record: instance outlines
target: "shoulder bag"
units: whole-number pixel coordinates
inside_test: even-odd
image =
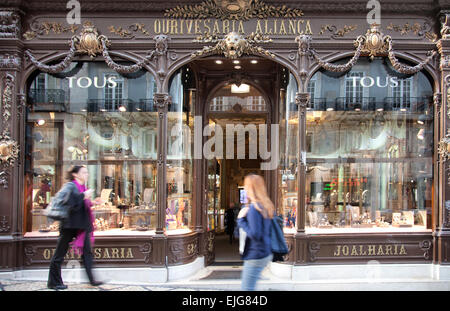
[[[68,182],[60,189],[45,210],[44,213],[48,218],[58,221],[62,221],[68,218],[70,206],[69,198],[71,193],[76,190],[76,185],[72,182]]]

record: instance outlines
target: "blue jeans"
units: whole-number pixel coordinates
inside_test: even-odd
[[[261,273],[268,264],[272,261],[273,255],[271,254],[264,258],[258,259],[244,260],[244,264],[243,268],[241,289],[244,291],[255,291],[256,284],[259,278]]]

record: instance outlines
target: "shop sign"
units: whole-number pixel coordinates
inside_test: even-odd
[[[132,248],[126,247],[122,248],[106,247],[103,248],[99,247],[98,248],[94,248],[93,253],[94,259],[134,259],[135,257]],[[42,257],[46,260],[50,260],[54,254],[56,249],[54,248],[45,248],[43,250]],[[81,259],[81,255],[77,254],[72,249],[65,255],[65,260],[77,259]]]
[[[333,255],[335,257],[368,256],[403,256],[408,255],[405,246],[402,244],[378,244],[368,245],[364,244],[356,245],[347,245],[336,245]]]

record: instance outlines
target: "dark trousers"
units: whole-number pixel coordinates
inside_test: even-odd
[[[79,230],[77,229],[61,229],[60,234],[55,253],[52,258],[50,265],[48,282],[48,286],[62,285],[63,281],[61,277],[61,266],[64,261],[64,258],[67,252],[69,247],[69,243],[75,238]],[[93,259],[89,234],[85,234],[83,253],[81,257],[88,277],[91,283],[95,281],[92,273]]]

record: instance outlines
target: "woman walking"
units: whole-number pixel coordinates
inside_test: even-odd
[[[94,286],[103,284],[95,280],[92,272],[93,258],[91,247],[91,243],[93,243],[93,233],[94,229],[93,224],[94,218],[91,209],[92,204],[91,199],[93,189],[87,189],[86,185],[88,178],[88,171],[86,167],[82,166],[74,166],[67,172],[68,183],[66,183],[60,191],[67,193],[67,199],[69,211],[68,218],[60,222],[60,234],[55,253],[51,260],[47,287],[51,289],[66,289],[67,287],[63,282],[61,275],[61,266],[70,245],[81,255],[90,284]]]
[[[244,186],[249,202],[249,206],[242,209],[238,216],[238,224],[246,233],[246,238],[244,250],[242,257],[244,263],[242,277],[242,290],[249,291],[255,290],[256,284],[262,271],[272,259],[270,234],[271,220],[274,214],[274,206],[267,194],[266,186],[262,177],[258,175],[247,175],[244,180]]]

